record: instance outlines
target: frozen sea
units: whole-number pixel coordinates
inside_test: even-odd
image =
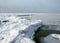
[[[60,14],[58,13],[0,13],[0,15],[3,15],[1,16],[6,15],[20,15],[20,17],[23,15],[28,17],[29,18],[33,21],[40,19],[42,20],[44,24],[51,24],[60,25]]]
[[[18,18],[17,19],[13,17],[13,18],[10,18],[10,23],[7,24],[5,27],[3,27],[2,26],[0,27],[0,36],[1,38],[0,38],[0,43],[10,43],[11,40],[11,43],[36,43],[32,40],[33,39],[33,36],[35,34],[35,28],[37,29],[36,26],[39,27],[41,25],[41,22],[37,22],[35,23],[35,21],[37,21],[37,20],[42,20],[42,21],[44,25],[50,25],[51,28],[55,29],[55,27],[58,27],[59,30],[60,30],[60,14],[55,14],[55,13],[0,13],[0,18],[1,18],[8,15],[9,16],[12,15],[12,16],[15,16],[15,15],[22,18],[19,19]],[[28,27],[29,25],[31,25],[31,21],[33,25],[32,25],[32,27],[29,28],[27,28],[27,30],[25,30],[27,26]],[[5,21],[1,19],[1,21],[0,21],[1,22],[1,21]],[[16,39],[16,40],[13,40],[13,39]],[[7,27],[6,29],[5,27]],[[32,30],[31,28],[33,28]],[[1,41],[2,39],[3,41]],[[23,31],[20,31],[23,30]],[[24,28],[22,29],[22,28]],[[23,32],[21,33],[21,32]],[[20,34],[18,35],[18,34]],[[15,37],[17,37],[15,38]],[[19,37],[21,37],[19,38]],[[9,40],[7,41],[7,40]],[[24,19],[23,19],[24,18]],[[7,19],[6,19],[7,20]],[[8,19],[9,20],[9,19]],[[15,20],[14,20],[15,19]],[[25,19],[26,19],[26,20]],[[3,23],[2,23],[3,24]],[[20,24],[19,24],[20,23]],[[40,23],[40,24],[39,23]],[[2,27],[2,28],[1,28]],[[16,27],[16,28],[15,28]],[[30,30],[29,29],[30,29]],[[2,32],[2,33],[1,32]],[[7,36],[6,36],[7,35]],[[4,38],[5,38],[5,39]],[[4,40],[3,39],[4,39]],[[13,41],[12,41],[13,40]],[[27,40],[28,40],[28,41]],[[14,42],[15,41],[15,42]]]
[[[49,24],[60,25],[60,14],[52,13],[34,13],[36,14],[31,14],[33,15],[32,18],[33,22],[35,20],[41,19],[42,20],[44,24]]]

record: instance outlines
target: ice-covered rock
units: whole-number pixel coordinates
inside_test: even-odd
[[[38,20],[34,22],[28,21],[30,20],[22,19],[18,17],[11,16],[10,18],[10,16],[8,17],[3,18],[2,24],[3,23],[5,23],[3,21],[7,20],[9,21],[4,24],[2,25],[4,26],[0,27],[0,43],[36,43],[33,41],[33,37],[35,36],[32,36],[36,33],[35,32],[38,28],[39,27],[42,25],[42,21],[40,20]],[[6,18],[7,18],[7,19],[6,20]],[[1,18],[1,20],[2,20],[2,19]],[[0,23],[0,25],[1,25],[1,24]]]

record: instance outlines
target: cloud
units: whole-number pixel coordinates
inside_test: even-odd
[[[55,13],[60,13],[60,0],[0,0],[0,12],[23,12],[21,13],[26,12],[42,12]]]

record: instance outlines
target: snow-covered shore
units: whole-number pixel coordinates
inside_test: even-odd
[[[0,43],[35,43],[33,39],[35,32],[37,29],[37,28],[41,26],[42,22],[41,20],[38,20],[34,22],[28,21],[30,20],[22,19],[18,17],[10,16],[12,17],[5,17],[7,18],[3,17],[5,18],[0,18],[1,22],[0,26],[1,25],[3,26],[1,27],[0,28]],[[5,22],[4,24],[3,20],[4,22],[5,20],[9,21],[7,23]]]

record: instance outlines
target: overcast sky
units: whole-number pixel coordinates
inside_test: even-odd
[[[46,13],[44,12],[51,13],[60,13],[60,0],[0,0],[0,12],[15,12],[26,13],[24,12],[33,13],[31,12],[35,13],[33,12],[37,13],[35,12]]]

